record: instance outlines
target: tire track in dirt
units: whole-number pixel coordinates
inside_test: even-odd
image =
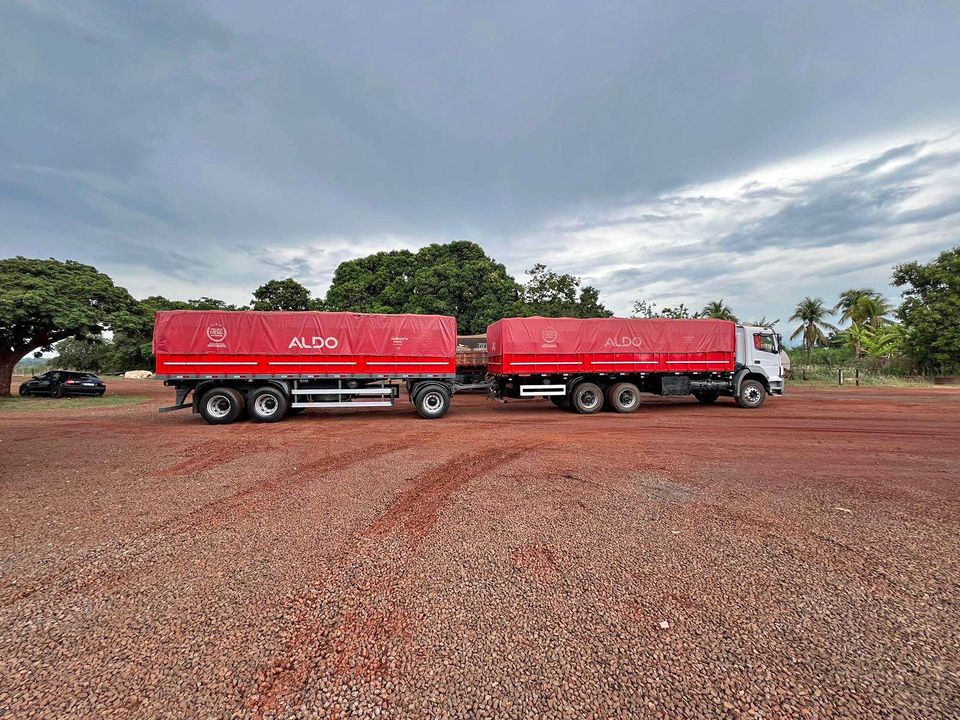
[[[196,531],[206,534],[246,516],[292,491],[353,466],[410,448],[413,441],[411,436],[350,451],[333,457],[298,465],[295,472],[281,478],[269,477],[259,480],[228,495],[208,502],[178,518],[149,526],[129,539],[116,542],[107,548],[95,547],[71,562],[66,569],[52,572],[22,587],[19,583],[9,583],[0,587],[0,607],[7,607],[41,592],[80,593],[91,589],[101,594],[148,571],[150,562],[132,571],[130,567],[159,549],[168,549],[172,538],[195,536]],[[99,566],[98,571],[85,573],[92,566]]]
[[[355,544],[332,561],[335,566],[347,568],[347,576],[335,585],[324,578],[315,579],[304,591],[287,598],[287,612],[294,617],[292,634],[267,669],[258,672],[256,688],[245,698],[244,707],[258,719],[278,712],[307,687],[318,672],[327,673],[336,684],[358,680],[376,685],[384,679],[400,646],[410,638],[403,612],[389,599],[394,597],[418,546],[426,539],[457,492],[493,468],[499,470],[540,443],[528,443],[505,452],[495,446],[453,458],[412,478],[391,504],[358,535]],[[383,560],[386,537],[398,534],[402,542],[401,556]],[[329,712],[333,714],[346,708],[331,705]]]

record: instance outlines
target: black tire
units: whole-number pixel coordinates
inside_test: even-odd
[[[233,422],[240,416],[244,406],[242,394],[233,388],[217,387],[204,393],[199,405],[200,414],[207,423],[214,424],[228,424]]]
[[[719,393],[715,391],[711,391],[707,392],[702,392],[694,393],[695,398],[701,403],[706,405],[713,404],[719,397]]]
[[[744,380],[741,384],[736,400],[739,407],[749,409],[754,409],[762,406],[766,397],[766,391],[762,383],[756,380]]]
[[[61,399],[66,397],[66,389],[61,385],[54,388],[51,392],[51,396],[56,399]]]
[[[623,382],[614,384],[607,389],[606,398],[611,409],[619,413],[632,413],[637,411],[640,406],[640,397],[639,390],[635,384]]]
[[[570,406],[568,397],[566,395],[560,396],[558,395],[548,396],[551,403],[560,408],[569,409]]]
[[[438,385],[428,385],[415,391],[414,398],[414,403],[418,413],[423,419],[437,419],[443,416],[449,409],[451,400],[450,396],[444,388]]]
[[[25,387],[21,386],[19,389],[19,396],[21,397],[25,397],[29,396],[29,390]]]
[[[604,394],[600,387],[593,383],[587,382],[583,382],[575,386],[571,394],[571,398],[570,403],[574,410],[581,414],[592,414],[598,412],[603,408],[604,402]]]
[[[269,386],[254,389],[247,395],[247,413],[250,419],[256,422],[268,423],[277,422],[285,417],[290,407],[286,397],[279,389]]]

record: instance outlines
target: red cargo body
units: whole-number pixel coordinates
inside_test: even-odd
[[[688,320],[607,318],[589,319],[532,317],[503,319],[488,326],[487,341],[489,358],[488,371],[495,375],[509,375],[611,373],[681,373],[730,372],[735,369],[736,327],[732,321],[705,319]]]
[[[266,377],[319,378],[326,377],[453,377],[455,373],[456,321],[453,317],[430,315],[399,315],[313,312],[197,311],[160,311],[156,315],[153,343],[158,378],[171,379],[227,376],[231,378]]]

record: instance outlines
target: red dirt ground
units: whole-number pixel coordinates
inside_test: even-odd
[[[71,409],[0,413],[0,718],[129,717],[764,717],[948,718],[960,716],[960,392],[947,389],[791,389],[757,411],[651,398],[637,415],[578,416],[542,402],[493,403],[480,396],[457,396],[450,414],[438,421],[421,421],[406,402],[391,411],[309,412],[275,425],[209,426],[188,413],[157,414],[156,407],[172,402],[172,391],[151,381],[113,381],[108,392],[146,395],[141,405]]]

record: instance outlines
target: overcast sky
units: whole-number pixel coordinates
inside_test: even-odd
[[[533,3],[297,2],[57,2],[9,0],[0,4],[0,254],[80,259],[95,265],[139,297],[157,293],[181,299],[206,295],[247,303],[252,289],[270,278],[293,276],[322,296],[339,261],[372,252],[463,239],[476,241],[517,276],[536,262],[585,277],[617,313],[628,313],[635,298],[694,306],[722,296],[742,318],[784,318],[803,294],[820,295],[830,301],[845,287],[872,285],[897,298],[889,282],[891,264],[932,256],[960,241],[960,2],[570,2]]]

